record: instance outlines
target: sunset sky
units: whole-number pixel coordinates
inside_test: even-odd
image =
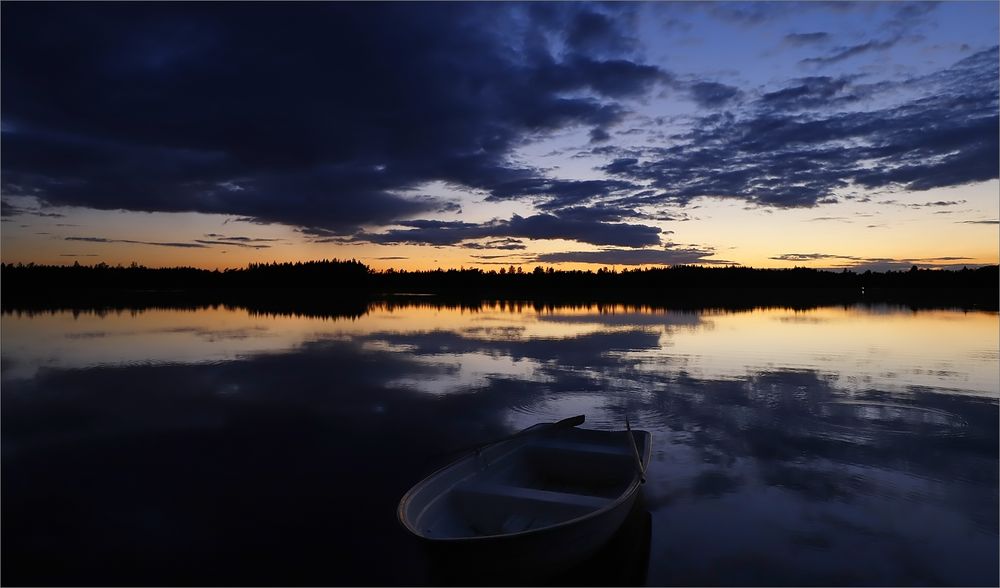
[[[1000,262],[1000,150],[998,138],[998,3],[530,3],[286,3],[4,3],[1,8],[2,261],[226,268],[254,262],[355,258],[377,268],[540,266],[584,268],[685,264],[874,269],[975,266]]]

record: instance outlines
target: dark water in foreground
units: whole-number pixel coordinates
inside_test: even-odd
[[[442,582],[438,567],[406,536],[394,517],[397,501],[408,487],[440,463],[441,452],[541,422],[585,412],[590,428],[622,428],[625,416],[653,434],[653,453],[637,541],[626,538],[597,568],[613,567],[626,554],[650,585],[998,585],[998,417],[1000,345],[997,313],[869,308],[770,309],[745,312],[656,312],[618,307],[553,309],[488,306],[476,310],[378,305],[355,319],[252,315],[243,310],[147,311],[141,313],[2,315],[2,573],[4,584],[413,585]],[[582,574],[569,582],[609,582],[606,576]]]

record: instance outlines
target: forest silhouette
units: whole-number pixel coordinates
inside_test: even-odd
[[[389,269],[376,271],[357,260],[333,260],[252,264],[240,269],[208,270],[189,267],[149,268],[137,264],[113,266],[106,264],[61,266],[32,264],[0,264],[3,309],[62,307],[199,305],[209,303],[244,305],[265,311],[320,309],[334,302],[358,308],[365,300],[412,295],[433,295],[442,300],[466,301],[508,299],[558,302],[621,302],[685,308],[775,305],[806,306],[864,302],[997,309],[1000,269],[997,265],[957,270],[920,269],[915,266],[906,271],[867,272],[817,270],[812,268],[758,269],[740,266],[715,267],[681,266],[620,270],[601,268],[595,271],[510,267],[493,270],[474,268],[415,271]]]

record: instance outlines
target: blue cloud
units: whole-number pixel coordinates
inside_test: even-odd
[[[403,191],[434,180],[484,191],[501,200],[520,185],[549,182],[540,171],[512,162],[511,153],[528,138],[574,127],[592,129],[597,141],[629,111],[622,100],[640,97],[671,78],[667,72],[634,58],[630,6],[430,4],[277,4],[239,6],[223,4],[5,5],[3,26],[4,193],[17,185],[48,204],[146,211],[192,211],[233,215],[262,223],[275,222],[349,235],[363,225],[382,225],[455,206],[439,199],[409,197]],[[556,198],[567,184],[552,183]]]
[[[456,221],[422,220],[402,221],[398,223],[408,228],[391,230],[381,233],[360,233],[353,236],[353,240],[384,244],[453,245],[468,241],[489,238],[561,239],[599,245],[611,245],[625,247],[643,247],[660,243],[661,228],[638,224],[611,222],[590,218],[585,218],[571,213],[564,216],[549,214],[540,214],[524,217],[514,214],[510,220],[496,220],[481,224]]]
[[[786,89],[763,95],[753,108],[740,114],[724,113],[697,118],[691,131],[675,137],[672,146],[649,149],[642,157],[618,158],[602,168],[607,174],[658,190],[657,195],[620,199],[622,205],[661,203],[686,204],[699,197],[736,198],[760,205],[783,207],[811,206],[828,201],[847,188],[924,190],[997,179],[998,171],[998,47],[973,55],[934,75],[909,80],[904,87],[921,93],[907,102],[874,110],[841,110],[834,107],[845,102],[847,81],[829,78],[807,78]]]

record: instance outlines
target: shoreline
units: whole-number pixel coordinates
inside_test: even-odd
[[[861,290],[842,288],[769,288],[695,287],[662,289],[590,288],[572,292],[518,288],[505,291],[486,292],[479,289],[443,290],[424,292],[376,292],[354,288],[184,288],[162,289],[88,288],[59,289],[51,288],[16,288],[5,286],[0,297],[0,310],[4,313],[70,310],[142,310],[159,308],[194,309],[218,306],[244,308],[255,312],[325,316],[359,316],[375,305],[384,304],[405,306],[418,305],[475,308],[498,303],[534,307],[538,310],[568,307],[612,305],[654,310],[744,310],[773,307],[804,309],[828,306],[889,305],[923,309],[952,309],[994,312],[1000,310],[998,288],[880,288]]]

